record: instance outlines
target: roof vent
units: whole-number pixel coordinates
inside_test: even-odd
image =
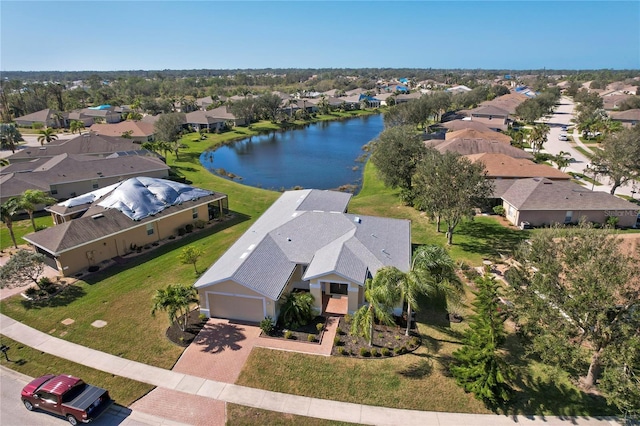
[[[361,223],[361,218],[357,216],[355,217],[354,218],[354,222],[357,223]]]
[[[93,215],[90,217],[93,219],[98,219],[103,217],[105,216],[101,213]]]

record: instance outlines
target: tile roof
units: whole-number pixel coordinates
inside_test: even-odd
[[[343,213],[351,195],[332,191],[302,190],[285,192],[227,251],[224,255],[206,271],[194,285],[198,288],[207,287],[223,281],[232,280],[273,300],[278,299],[291,273],[297,264],[307,265],[304,280],[325,274],[334,273],[363,284],[368,272],[373,273],[383,266],[392,265],[408,271],[411,253],[410,221],[367,216],[359,216]]]
[[[557,169],[545,164],[537,164],[527,159],[519,158],[517,159],[501,153],[479,153],[465,156],[473,162],[479,161],[483,163],[487,172],[487,177],[492,178],[519,178],[542,177],[554,179],[570,180],[571,176]]]
[[[26,121],[41,122],[45,123],[56,111],[48,108],[36,112],[19,117],[14,118],[17,121]]]
[[[99,135],[118,137],[122,136],[126,132],[132,132],[131,137],[147,137],[153,135],[155,132],[154,125],[146,122],[128,120],[113,124],[97,123],[91,125],[90,130]]]
[[[88,154],[93,155],[111,153],[119,151],[127,151],[140,149],[141,145],[129,139],[99,135],[89,132],[71,139],[53,141],[41,147],[26,147],[7,158],[11,162],[42,157],[51,157],[61,154]]]
[[[640,109],[631,109],[626,111],[616,112],[612,112],[609,114],[611,119],[614,120],[636,121],[640,121]]]
[[[490,131],[482,132],[474,129],[468,128],[446,133],[445,140],[486,140],[490,142],[498,142],[507,144],[511,144],[511,138],[507,135],[503,133],[498,132],[489,130]]]
[[[424,142],[426,146],[434,148],[440,152],[456,152],[462,155],[476,154],[481,153],[502,153],[515,158],[522,158],[533,159],[533,155],[530,153],[505,143],[494,141],[490,141],[482,139],[458,139],[452,140],[429,140]]]
[[[634,204],[605,192],[590,190],[570,181],[554,181],[544,178],[517,179],[506,192],[502,195],[502,199],[521,211],[542,210],[594,211],[615,209],[622,210],[639,210],[638,206]]]
[[[506,117],[510,114],[508,111],[502,108],[492,105],[483,105],[470,110],[471,115],[481,115],[502,116]]]
[[[493,130],[481,122],[469,120],[457,119],[440,124],[440,126],[445,128],[451,131],[456,131],[466,129],[472,129],[476,130],[480,132],[494,132]]]

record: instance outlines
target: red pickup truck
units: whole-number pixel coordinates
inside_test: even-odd
[[[108,391],[85,383],[81,379],[67,375],[54,375],[50,374],[35,379],[25,386],[21,393],[21,398],[27,410],[39,409],[65,417],[71,425],[76,425],[80,422],[87,423],[96,418],[110,406],[111,401]]]

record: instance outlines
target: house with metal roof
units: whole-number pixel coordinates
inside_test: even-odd
[[[45,262],[57,270],[64,276],[71,276],[93,266],[127,255],[144,247],[149,248],[160,241],[177,235],[188,226],[196,226],[197,222],[222,219],[228,212],[228,195],[168,180],[145,177],[136,177],[75,197],[46,208],[52,215],[55,226],[27,235],[23,238],[35,247],[36,251],[45,255]]]
[[[293,291],[309,291],[314,297],[315,310],[322,314],[332,299],[340,299],[345,309],[343,313],[354,313],[364,302],[364,284],[367,279],[373,277],[380,268],[392,265],[405,272],[410,268],[411,246],[410,221],[378,217],[347,214],[347,207],[352,194],[320,190],[286,191],[195,283],[199,295],[201,312],[208,317],[216,317],[249,322],[259,322],[267,317],[277,319],[279,312],[279,299]]]

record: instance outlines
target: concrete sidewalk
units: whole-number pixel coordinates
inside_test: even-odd
[[[486,426],[544,424],[548,426],[559,425],[619,425],[615,418],[601,418],[538,416],[515,416],[483,415],[416,411],[372,406],[313,398],[268,391],[219,382],[163,369],[132,361],[88,348],[57,338],[31,328],[0,313],[0,333],[12,339],[47,353],[93,368],[163,388],[237,404],[273,411],[338,421],[374,425],[428,425],[449,426],[472,425]]]

